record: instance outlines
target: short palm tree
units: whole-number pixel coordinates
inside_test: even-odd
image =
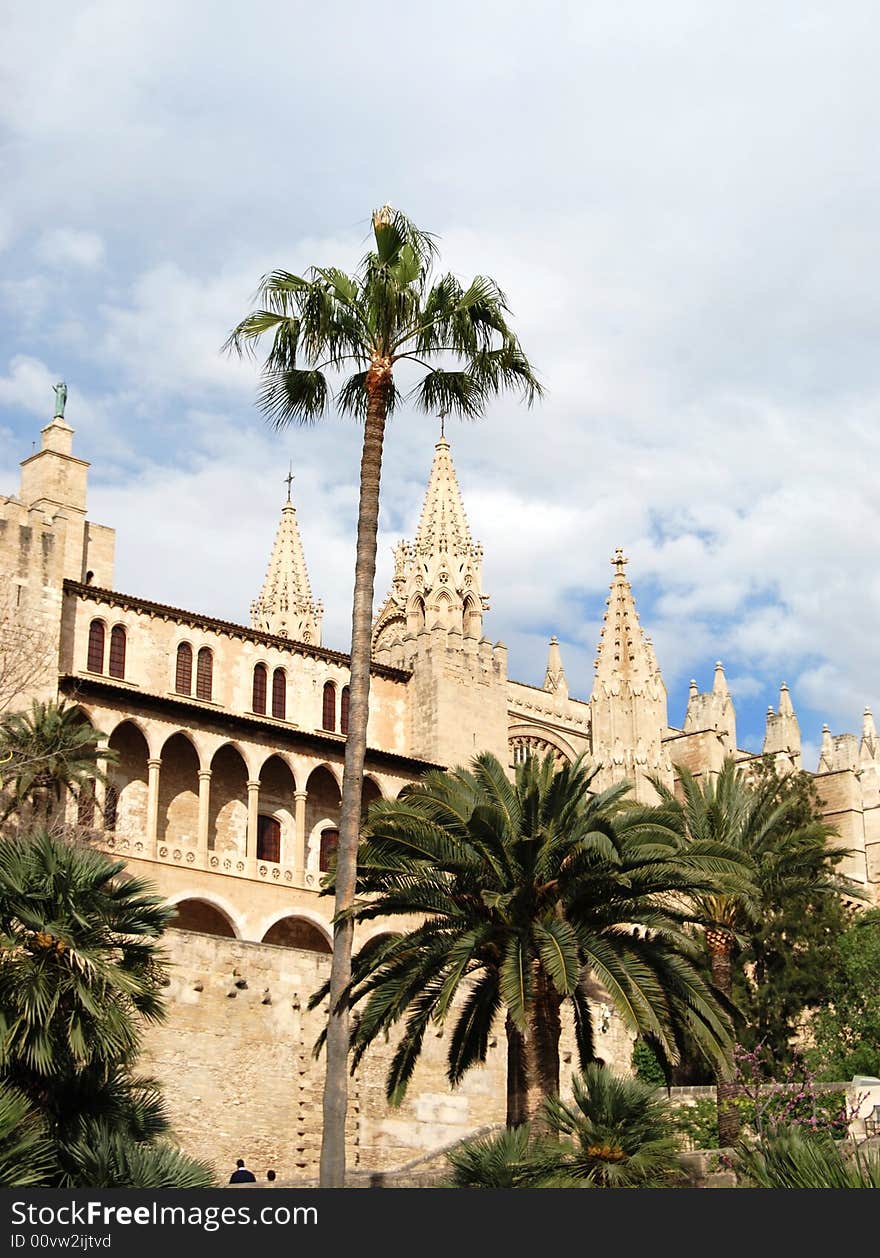
[[[42,830],[23,841],[0,843],[0,1074],[35,1100],[58,1094],[64,1081],[91,1069],[104,1073],[129,1059],[138,1046],[141,1023],[162,1018],[162,956],[156,942],[173,913],[142,879],[122,877],[124,865],[94,849],[70,844]]]
[[[7,713],[0,722],[0,767],[6,797],[0,820],[4,821],[15,811],[29,805],[44,822],[69,793],[92,790],[94,781],[105,779],[99,760],[112,760],[115,754],[108,748],[98,748],[104,735],[84,719],[79,709],[63,700],[59,702],[33,700],[30,711]]]
[[[756,1143],[739,1145],[733,1162],[742,1186],[773,1189],[788,1188],[810,1189],[827,1188],[880,1188],[880,1156],[875,1152],[867,1153],[851,1145],[845,1154],[843,1145],[836,1142],[826,1133],[805,1133],[801,1128],[780,1128]]]
[[[542,392],[532,368],[509,324],[506,298],[493,280],[478,276],[466,288],[451,274],[435,275],[436,244],[433,237],[387,205],[373,214],[373,246],[352,276],[334,267],[313,267],[302,277],[279,269],[262,279],[258,292],[259,307],[235,327],[224,348],[251,352],[264,335],[272,339],[263,367],[259,405],[275,428],[314,421],[326,412],[333,392],[327,373],[348,372],[332,398],[338,410],[364,421],[351,638],[349,730],[346,745],[337,855],[336,902],[328,1026],[321,1167],[322,1187],[344,1185],[349,1011],[341,997],[351,978],[352,922],[346,911],[354,898],[369,698],[371,638],[381,462],[387,417],[408,398],[423,411],[438,410],[473,418],[481,415],[490,400],[505,390],[518,390],[529,404]]]
[[[550,1129],[568,1140],[572,1149],[561,1157],[560,1169],[574,1180],[584,1180],[597,1187],[660,1187],[668,1185],[681,1175],[681,1167],[672,1114],[668,1102],[657,1089],[636,1079],[621,1077],[597,1063],[591,1063],[573,1078],[573,1098],[570,1102],[554,1096],[546,1102]]]
[[[33,1107],[25,1095],[4,1084],[0,1084],[0,1188],[47,1185],[55,1169],[54,1151],[41,1116]]]
[[[534,1138],[527,1124],[485,1136],[466,1140],[446,1154],[451,1170],[449,1187],[461,1188],[500,1189],[525,1188],[551,1188],[571,1186],[565,1179],[560,1168],[561,1152],[558,1142]]]
[[[378,801],[371,808],[360,855],[359,896],[349,913],[350,921],[418,917],[420,926],[367,943],[354,958],[350,1000],[360,1007],[352,1039],[354,1069],[371,1043],[405,1016],[405,1030],[390,1066],[386,1088],[392,1104],[402,1101],[430,1023],[454,1022],[448,1053],[448,1078],[454,1086],[471,1066],[484,1060],[495,1021],[504,1015],[508,1040],[508,1125],[537,1119],[543,1100],[559,1091],[560,1008],[566,999],[572,1003],[581,1063],[593,1058],[593,1026],[583,979],[588,972],[600,980],[629,1029],[656,1037],[673,1059],[683,1032],[697,1039],[710,1057],[725,1057],[730,1048],[730,1026],[695,964],[696,949],[676,900],[694,889],[715,887],[718,853],[694,848],[682,857],[676,841],[654,831],[635,813],[632,825],[621,806],[625,784],[593,796],[589,790],[595,774],[581,761],[557,768],[552,757],[526,759],[511,782],[498,758],[486,753],[475,758],[469,770],[433,771],[393,801]],[[326,996],[326,987],[313,996],[313,1006]]]
[[[705,922],[704,934],[713,984],[727,999],[733,995],[733,967],[738,940],[750,926],[823,890],[838,895],[843,881],[834,874],[834,865],[846,854],[840,849],[829,849],[826,841],[833,830],[818,819],[801,825],[800,804],[794,796],[779,799],[775,780],[752,785],[744,768],[728,757],[716,777],[695,778],[685,767],[679,767],[680,801],[659,782],[655,782],[671,824],[688,844],[718,844],[737,854],[744,876],[712,892],[698,894],[695,899],[696,914]],[[737,1089],[730,1070],[724,1067],[716,1073],[720,1142],[723,1148],[734,1144],[740,1132],[739,1112],[734,1101]]]

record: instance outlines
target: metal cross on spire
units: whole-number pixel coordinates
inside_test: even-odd
[[[625,555],[621,547],[617,547],[611,561],[616,568],[617,575],[623,575],[625,566],[629,561]]]
[[[292,473],[292,459],[289,464],[289,471],[288,475],[284,480],[287,485],[287,502],[291,503],[291,486],[294,479],[295,479]]]
[[[440,410],[438,417],[440,420],[440,432],[441,440],[445,440],[445,420],[448,416],[449,412],[445,410]]]

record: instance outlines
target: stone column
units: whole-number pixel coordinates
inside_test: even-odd
[[[146,844],[148,854],[154,855],[157,842],[160,770],[161,758],[151,758],[147,760],[148,774],[148,785],[146,831]]]
[[[199,787],[198,816],[197,849],[202,856],[207,856],[209,837],[208,829],[209,825],[210,790],[211,785],[212,771],[208,769],[198,771]]]
[[[246,855],[248,859],[256,859],[257,853],[258,820],[259,810],[259,796],[260,782],[248,780],[247,784],[248,796],[248,814],[246,848]]]
[[[296,872],[303,872],[305,867],[306,810],[307,796],[307,791],[296,791],[294,795],[295,807],[295,826],[294,849],[292,856],[292,863]]]
[[[102,777],[96,777],[94,790],[95,798],[95,828],[104,830],[104,813],[106,798],[106,776]],[[97,767],[102,775],[106,775],[108,768],[108,761],[100,757],[97,762]],[[98,744],[97,749],[99,753],[107,749],[108,744],[104,741]]]

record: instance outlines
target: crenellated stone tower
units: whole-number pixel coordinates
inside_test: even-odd
[[[642,631],[629,582],[625,573],[626,557],[618,547],[612,560],[615,571],[606,605],[595,668],[593,692],[590,700],[592,756],[603,765],[602,784],[607,785],[625,780],[634,781],[636,797],[647,801],[656,797],[648,779],[654,775],[672,788],[672,766],[664,746],[668,731],[666,690],[650,640]]]
[[[483,634],[483,613],[490,604],[482,589],[482,546],[472,538],[454,468],[449,442],[442,436],[437,443],[415,541],[400,541],[395,550],[395,566],[391,589],[373,624],[373,657],[378,662],[412,669],[413,701],[410,708],[413,754],[451,765],[467,763],[477,751],[490,750],[507,762],[507,651],[502,643],[493,644]]]
[[[287,501],[283,506],[267,573],[260,595],[251,605],[251,625],[255,629],[311,645],[321,645],[322,604],[313,600],[296,513],[290,494],[292,475],[287,478],[288,492]]]

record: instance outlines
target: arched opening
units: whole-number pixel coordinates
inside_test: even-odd
[[[162,747],[158,807],[158,838],[167,842],[195,848],[198,839],[199,785],[198,779],[199,759],[192,742],[182,733],[178,732],[171,736]]]
[[[379,787],[372,778],[365,776],[363,780],[362,791],[361,815],[362,821],[366,819],[368,808],[375,801],[382,798],[382,793]]]
[[[266,713],[268,671],[265,665],[258,664],[254,667],[253,674],[252,699],[252,709],[254,713],[262,715]]]
[[[117,752],[118,760],[109,767],[105,795],[104,829],[127,838],[143,838],[146,832],[149,748],[145,736],[132,721],[123,721],[113,732],[108,741],[110,748]]]
[[[426,623],[426,615],[424,599],[419,595],[413,597],[407,610],[407,633],[415,635],[420,633],[424,630]]]
[[[288,916],[275,923],[266,933],[262,942],[289,948],[294,948],[329,955],[332,951],[331,945],[323,931],[311,922],[301,917]]]
[[[177,911],[177,917],[171,922],[171,926],[180,930],[196,932],[226,938],[236,938],[235,931],[229,919],[220,909],[205,901],[193,898],[182,900],[174,906]]]
[[[240,753],[231,744],[226,744],[215,753],[211,766],[212,772],[208,832],[210,849],[220,852],[228,852],[244,856],[246,849],[248,806],[247,808],[247,767]]]
[[[340,805],[341,801],[339,786],[327,767],[319,766],[310,775],[307,785],[306,816],[306,833],[309,838],[305,862],[305,868],[315,871],[320,868],[321,838],[322,832],[329,830],[338,830]]]
[[[260,818],[258,822],[258,836],[257,853],[258,859],[275,862],[290,861],[295,830],[293,798],[296,786],[292,771],[284,760],[278,755],[273,755],[265,762],[260,771]]]
[[[482,634],[482,612],[478,602],[472,595],[468,595],[464,601],[463,612],[463,637],[472,638],[479,640]]]

